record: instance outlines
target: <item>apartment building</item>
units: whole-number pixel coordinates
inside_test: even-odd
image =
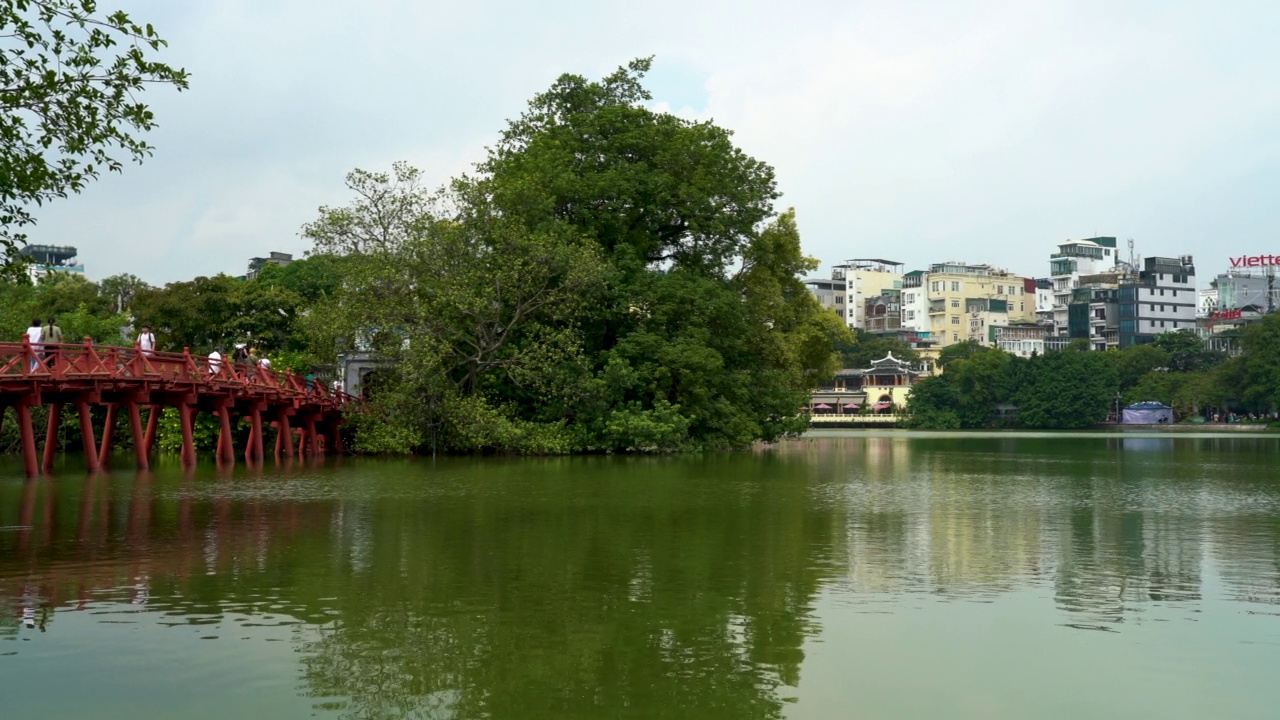
[[[929,303],[928,311],[931,337],[939,348],[971,339],[990,345],[989,326],[1035,321],[1035,282],[985,264],[975,265],[959,262],[933,264],[924,279]]]
[[[850,328],[867,330],[866,315],[867,302],[901,290],[903,279],[900,263],[877,259],[855,259],[833,267],[830,278],[805,280],[806,284],[816,299],[825,307],[832,310],[843,319]]]
[[[833,268],[833,278],[838,271],[845,284],[845,319],[849,327],[861,330],[867,330],[866,317],[865,313],[867,300],[885,295],[889,291],[902,289],[903,276],[901,263],[880,259],[854,259]]]
[[[1050,255],[1050,274],[1052,298],[1052,318],[1055,335],[1068,336],[1068,309],[1073,297],[1073,291],[1079,287],[1079,277],[1101,274],[1115,269],[1118,257],[1115,237],[1096,237],[1079,240],[1070,240],[1058,245],[1058,251]]]
[[[811,293],[822,306],[834,312],[843,319],[846,317],[845,307],[846,291],[846,284],[842,272],[833,271],[832,279],[811,279],[804,281]]]
[[[989,338],[989,344],[1016,356],[1026,358],[1035,355],[1044,355],[1046,347],[1045,343],[1046,335],[1051,331],[1051,327],[1038,323],[1018,323],[1006,325],[992,325],[988,326]]]
[[[1118,294],[1119,320],[1119,348],[1149,342],[1161,333],[1194,328],[1198,304],[1195,271],[1192,255],[1183,255],[1178,258],[1150,257],[1144,259],[1143,268],[1136,277],[1121,285]]]
[[[1280,284],[1276,283],[1274,275],[1270,273],[1269,269],[1261,271],[1242,271],[1234,270],[1218,276],[1215,281],[1217,297],[1215,310],[1236,310],[1252,307],[1267,313],[1280,307]]]

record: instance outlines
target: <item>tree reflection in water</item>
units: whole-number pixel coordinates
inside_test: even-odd
[[[804,441],[749,453],[698,458],[472,459],[425,463],[362,462],[282,470],[145,474],[0,481],[0,598],[9,609],[0,620],[0,640],[42,626],[56,634],[58,614],[107,601],[132,604],[190,623],[208,623],[232,613],[292,618],[309,628],[294,640],[304,690],[319,708],[352,718],[449,717],[777,717],[801,687],[805,641],[820,634],[817,608],[823,597],[903,613],[902,597],[993,598],[1012,592],[1034,592],[1055,606],[1059,625],[1121,631],[1155,604],[1193,609],[1202,601],[1206,559],[1214,563],[1229,594],[1248,603],[1280,604],[1280,493],[1268,477],[1278,456],[1274,441],[1175,440],[1168,450],[1131,452],[1122,441],[967,437],[957,438],[866,437]]]

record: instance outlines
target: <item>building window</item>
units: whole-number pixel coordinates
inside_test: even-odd
[[[931,283],[931,291],[935,293],[939,291],[939,282],[936,281]]]
[[[960,283],[957,281],[953,281],[951,284],[951,292],[960,292]]]
[[[955,325],[959,325],[960,324],[960,320],[959,316],[955,315],[951,316],[951,324]]]
[[[951,307],[954,308],[959,308],[960,304],[959,299],[953,298],[951,301]]]
[[[996,285],[996,294],[999,295],[1004,295],[1004,286],[1000,285]]]
[[[954,332],[953,333],[952,337],[953,341],[958,341],[958,333]]]

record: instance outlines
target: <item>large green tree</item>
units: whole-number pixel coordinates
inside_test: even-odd
[[[1266,412],[1271,411],[1280,406],[1280,312],[1266,315],[1260,322],[1247,327],[1241,340],[1244,353],[1241,382],[1242,390],[1240,394],[1249,408]]]
[[[639,60],[600,81],[564,75],[508,127],[474,176],[459,178],[441,193],[425,192],[416,171],[400,165],[389,175],[357,171],[347,179],[357,199],[347,208],[326,208],[305,231],[320,252],[342,256],[348,264],[342,289],[307,320],[335,351],[365,345],[394,362],[363,419],[389,441],[459,450],[630,450],[741,446],[803,429],[798,412],[811,386],[835,371],[834,342],[847,342],[847,332],[815,303],[799,279],[815,262],[802,254],[793,214],[774,215],[773,169],[736,149],[726,129],[649,110],[641,81],[650,61]]]
[[[4,268],[13,267],[16,247],[25,240],[19,229],[34,222],[30,207],[78,192],[104,171],[120,171],[125,160],[140,161],[151,154],[153,148],[138,136],[156,126],[153,112],[137,98],[142,91],[156,84],[187,88],[188,73],[155,61],[149,56],[166,45],[150,24],[137,23],[122,11],[99,12],[96,0],[0,0],[0,175],[0,252]]]
[[[1227,357],[1224,353],[1207,349],[1203,338],[1191,330],[1179,330],[1159,334],[1151,344],[1168,354],[1168,369],[1177,372],[1200,372],[1208,370],[1224,361]]]
[[[1029,359],[1029,369],[1014,397],[1018,410],[1018,422],[1026,427],[1050,429],[1069,429],[1082,428],[1104,421],[1114,403],[1117,382],[1115,370],[1103,353],[1060,351]]]
[[[247,343],[263,354],[274,355],[283,351],[301,351],[306,341],[296,327],[299,314],[305,311],[305,300],[295,291],[275,284],[218,275],[213,277],[198,277],[190,281],[171,283],[162,288],[140,288],[131,302],[131,309],[138,325],[146,324],[152,327],[162,350],[180,352],[184,347],[202,355],[219,346],[228,351],[233,343]]]

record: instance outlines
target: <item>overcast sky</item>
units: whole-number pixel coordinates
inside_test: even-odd
[[[1139,255],[1195,254],[1201,280],[1226,268],[1230,255],[1280,252],[1277,190],[1280,186],[1280,2],[912,1],[681,2],[352,0],[103,0],[154,26],[171,44],[161,59],[191,71],[190,91],[155,90],[146,96],[158,117],[155,157],[42,210],[31,241],[77,246],[91,280],[129,271],[155,284],[221,272],[243,274],[247,258],[274,250],[300,254],[309,248],[298,232],[322,204],[346,204],[343,175],[352,168],[387,169],[394,160],[409,160],[436,183],[468,168],[529,99],[565,71],[598,77],[638,56],[657,55],[649,81],[658,107],[729,127],[744,150],[776,167],[783,207],[795,206],[806,251],[827,265],[852,257],[886,257],[916,268],[943,261],[988,262],[1028,275],[1045,275],[1055,242],[1098,234],[1135,239]]]

